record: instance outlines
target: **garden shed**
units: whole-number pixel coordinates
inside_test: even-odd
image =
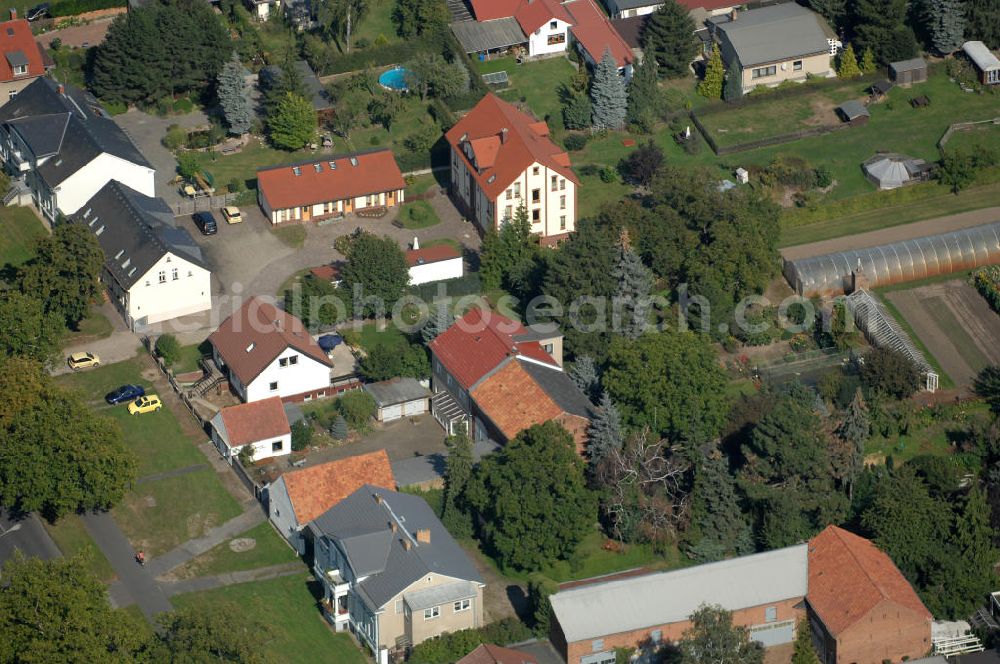
[[[981,41],[968,41],[963,44],[962,49],[973,63],[980,75],[980,82],[984,85],[995,85],[1000,84],[1000,59]]]
[[[882,190],[894,189],[923,179],[929,174],[930,166],[924,160],[911,157],[906,155],[893,153],[880,153],[865,161],[862,167],[867,177]]]
[[[860,102],[856,100],[849,100],[836,107],[835,110],[842,121],[854,124],[865,124],[870,118],[870,114],[867,108]]]
[[[906,60],[890,63],[888,70],[891,78],[897,85],[906,86],[916,83],[925,82],[928,76],[928,67],[926,61],[920,57]]]
[[[389,380],[367,384],[363,387],[375,400],[377,408],[376,419],[381,422],[389,422],[405,417],[418,416],[427,413],[429,408],[430,391],[414,378],[408,377],[398,377]]]

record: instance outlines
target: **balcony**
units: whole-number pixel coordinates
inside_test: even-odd
[[[347,592],[349,588],[349,584],[343,577],[338,569],[333,569],[326,572],[325,576],[328,583],[334,596],[339,597],[344,596]]]

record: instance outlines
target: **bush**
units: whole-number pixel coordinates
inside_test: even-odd
[[[606,166],[601,169],[599,173],[601,181],[605,183],[610,183],[615,181],[618,177],[618,172],[614,167],[610,166]]]
[[[861,370],[861,378],[864,385],[871,391],[898,399],[904,399],[916,392],[919,387],[919,372],[906,356],[889,348],[876,348],[867,355]]]
[[[478,273],[468,273],[462,277],[412,286],[407,289],[409,293],[426,302],[432,302],[437,295],[438,286],[443,286],[447,297],[456,297],[479,294],[483,291]]]
[[[971,278],[973,284],[982,296],[997,313],[1000,313],[1000,267],[996,266],[988,266],[976,270],[972,273]]]
[[[522,623],[515,618],[506,618],[477,629],[468,629],[442,635],[425,641],[414,647],[408,660],[408,664],[437,664],[457,661],[483,643],[489,643],[501,645],[508,645],[526,640],[532,636],[532,632]]]
[[[552,594],[558,592],[558,584],[541,573],[534,573],[529,575],[527,584],[528,606],[534,621],[534,634],[540,638],[545,638],[549,633],[552,609],[549,598]]]
[[[175,101],[173,104],[173,112],[181,114],[186,114],[191,113],[194,109],[194,103],[189,98],[185,97]]]
[[[62,44],[62,40],[57,37],[51,40],[50,44],[50,48],[55,51],[57,51],[61,48]]]
[[[174,151],[184,146],[187,140],[187,131],[183,128],[176,124],[172,124],[167,128],[167,132],[162,140],[162,144],[169,150]]]
[[[199,153],[193,152],[182,152],[178,157],[177,172],[183,177],[188,179],[193,178],[195,174],[201,170],[201,157]]]
[[[583,149],[588,143],[588,137],[586,134],[576,133],[570,133],[565,138],[563,142],[565,147],[568,151],[578,151]]]
[[[329,433],[334,439],[342,441],[347,439],[348,435],[348,424],[344,417],[339,413],[337,413],[334,418],[332,423],[329,428]]]
[[[227,182],[226,188],[229,193],[237,194],[246,191],[246,186],[244,180],[241,178],[234,178],[228,184]]]
[[[170,334],[163,334],[157,340],[155,346],[156,355],[161,358],[166,366],[169,367],[176,363],[180,355],[180,345],[176,338]]]
[[[125,6],[125,3],[120,0],[60,0],[62,1],[52,3],[49,11],[49,15],[54,18],[59,17],[74,16],[88,12],[97,10],[113,8]]]
[[[447,132],[457,121],[454,114],[448,106],[438,98],[433,98],[428,107],[428,111],[435,121],[442,132]]]
[[[311,423],[304,419],[300,419],[291,426],[291,445],[293,451],[300,451],[308,447],[312,440],[313,430]]]
[[[127,112],[128,106],[124,102],[116,101],[109,101],[101,103],[103,108],[110,116],[118,115]]]
[[[347,392],[336,401],[336,409],[354,430],[366,430],[370,425],[370,420],[375,416],[377,407],[374,400],[368,392],[360,389]]]

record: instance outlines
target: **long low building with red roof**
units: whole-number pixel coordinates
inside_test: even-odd
[[[280,397],[272,397],[263,400],[222,408],[211,420],[213,442],[225,460],[231,464],[247,448],[253,462],[268,458],[287,455],[291,453],[291,429]]]
[[[390,208],[403,203],[405,185],[402,174],[390,149],[381,149],[353,154],[331,156],[320,159],[262,169],[257,172],[259,204],[265,216],[274,224],[292,221],[320,220],[366,209],[383,207]]]
[[[550,140],[548,126],[490,92],[447,133],[446,138],[451,147],[451,194],[459,206],[477,225],[482,232],[498,228],[516,215],[522,205],[530,221],[532,233],[538,235],[543,243],[553,243],[565,237],[575,229],[578,179],[572,169],[567,153]]]

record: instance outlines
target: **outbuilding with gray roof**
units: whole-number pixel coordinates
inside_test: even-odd
[[[372,396],[377,406],[376,419],[381,422],[389,422],[405,417],[412,417],[422,415],[428,412],[431,394],[430,390],[415,379],[410,377],[398,377],[389,380],[366,384],[363,389]]]

